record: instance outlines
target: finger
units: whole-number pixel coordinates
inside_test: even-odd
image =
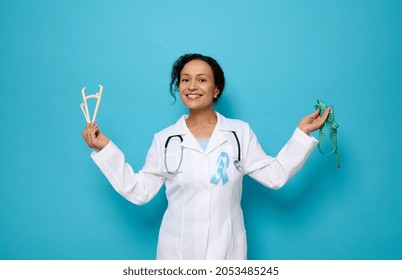
[[[90,129],[86,130],[84,135],[83,136],[85,141],[90,148],[92,145],[91,140],[89,136],[89,130]]]
[[[100,132],[98,125],[95,125],[93,128],[93,130],[91,134],[91,140],[94,146],[98,148],[100,140],[99,138]]]
[[[94,123],[89,132],[89,135],[88,135],[92,142],[96,142],[96,133],[98,130],[98,126],[95,124]]]
[[[309,115],[307,116],[310,117],[311,119],[315,119],[319,116],[320,112],[320,109],[317,109],[316,111]]]
[[[88,128],[86,132],[86,136],[85,137],[88,144],[88,146],[93,147],[94,142],[93,139],[92,135],[94,134],[95,124],[91,123]]]
[[[82,133],[82,136],[87,143],[88,143],[88,135],[91,128],[91,124],[89,123],[87,123],[86,127]]]
[[[95,144],[96,143],[100,140],[98,139],[99,129],[97,125],[94,127],[93,133],[91,134],[92,140]]]
[[[331,107],[328,107],[325,111],[322,117],[321,118],[323,119],[324,123],[327,119],[331,110]]]
[[[317,119],[319,123],[319,125],[320,127],[324,125],[327,120],[327,119],[329,115],[330,110],[328,109],[327,109],[322,116],[318,119]]]

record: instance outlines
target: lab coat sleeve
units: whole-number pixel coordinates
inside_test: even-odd
[[[248,175],[257,181],[266,186],[273,189],[280,189],[294,174],[300,170],[317,144],[317,140],[313,137],[306,134],[297,127],[292,136],[285,146],[281,150],[276,157],[271,157],[264,152],[255,135],[250,129],[249,139],[246,157],[245,170]]]
[[[106,177],[116,191],[131,202],[137,205],[141,205],[148,202],[157,194],[164,182],[165,178],[160,171],[160,159],[159,146],[157,141],[154,136],[151,148],[149,149],[144,166],[138,173],[135,173],[130,165],[125,161],[125,157],[122,151],[111,141],[99,152],[94,151],[91,155],[92,158]]]

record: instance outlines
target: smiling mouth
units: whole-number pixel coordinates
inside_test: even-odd
[[[202,94],[186,94],[186,95],[189,99],[194,100],[202,96]]]

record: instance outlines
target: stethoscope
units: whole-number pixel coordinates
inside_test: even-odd
[[[176,169],[174,171],[170,171],[168,168],[167,163],[167,156],[166,156],[169,143],[171,139],[176,137],[180,139],[180,142],[183,142],[183,137],[180,135],[172,135],[167,138],[167,139],[165,143],[164,156],[164,162],[166,170],[166,172],[170,175],[175,175],[181,172],[179,169],[180,169],[182,163],[183,157],[183,147],[181,146],[180,160],[178,165]],[[240,142],[237,135],[235,131],[231,131],[235,137],[238,149],[238,154],[237,159],[233,161],[233,163],[238,171],[242,171],[243,167],[241,165],[241,149]]]

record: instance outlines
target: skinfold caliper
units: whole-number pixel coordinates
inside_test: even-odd
[[[99,92],[92,95],[88,95],[88,96],[85,95],[85,91],[86,87],[82,88],[82,92],[83,102],[80,106],[84,115],[85,119],[86,119],[87,123],[94,122],[95,122],[99,106],[102,94],[103,89],[103,85],[99,85],[100,89]],[[93,116],[91,121],[88,107],[87,100],[92,98],[96,98],[97,100]]]

